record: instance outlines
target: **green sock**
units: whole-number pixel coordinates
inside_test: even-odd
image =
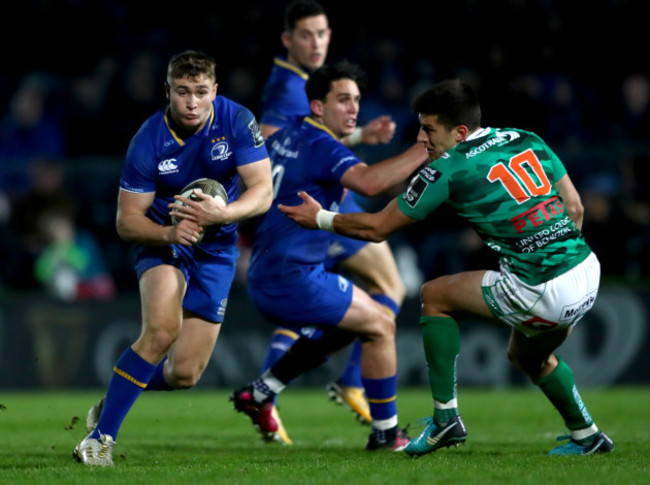
[[[459,415],[458,408],[456,407],[452,408],[442,409],[434,407],[434,411],[433,416],[434,422],[438,424],[445,424],[449,422],[451,418]]]
[[[445,403],[455,398],[457,394],[456,383],[456,363],[460,348],[460,334],[457,322],[452,317],[441,317],[421,316],[420,321],[426,359],[428,364],[428,370],[430,386],[433,398],[438,401]]]
[[[556,356],[558,360],[558,365],[551,373],[535,382],[559,412],[563,418],[567,427],[571,430],[576,430],[588,427],[593,424],[593,420],[582,400],[576,387],[573,374],[570,368],[560,357]]]

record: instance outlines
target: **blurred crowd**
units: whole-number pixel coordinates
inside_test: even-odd
[[[122,159],[131,137],[147,117],[165,104],[163,85],[168,57],[189,47],[204,50],[217,58],[219,92],[258,113],[260,93],[274,56],[281,53],[282,2],[246,2],[224,6],[200,1],[178,11],[147,1],[29,0],[13,5],[25,31],[38,32],[40,41],[25,44],[3,37],[8,48],[0,84],[0,242],[5,261],[0,270],[0,292],[43,288],[64,299],[107,298],[134,288],[135,279],[128,261],[128,246],[117,239],[114,228],[114,211]],[[584,200],[586,215],[583,233],[602,261],[604,277],[641,284],[650,269],[650,163],[650,70],[634,53],[645,42],[637,2],[606,0],[591,1],[588,16],[569,3],[556,0],[498,0],[491,2],[467,0],[425,6],[415,1],[400,2],[400,8],[378,9],[376,2],[356,1],[353,13],[341,2],[323,1],[333,30],[329,61],[346,59],[359,63],[368,74],[368,85],[363,94],[360,122],[388,113],[399,124],[395,138],[388,146],[359,148],[360,156],[370,162],[400,151],[415,140],[417,124],[409,102],[428,85],[447,77],[461,77],[474,84],[482,96],[484,126],[523,128],[540,134],[563,159]],[[405,279],[416,289],[423,278],[494,262],[472,232],[441,210],[434,221],[391,239]],[[369,210],[380,207],[387,199],[361,200]]]

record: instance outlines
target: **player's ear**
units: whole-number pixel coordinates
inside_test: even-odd
[[[213,98],[216,97],[218,85],[218,83],[215,83],[213,87],[213,91],[212,94]]]
[[[457,142],[461,142],[465,140],[469,131],[468,127],[464,125],[460,125],[456,127],[456,131],[455,140]]]
[[[291,36],[289,32],[286,31],[281,34],[281,41],[284,47],[288,50],[291,46]]]
[[[321,117],[322,117],[323,113],[323,102],[320,100],[315,99],[310,101],[310,109],[314,116]]]
[[[166,83],[165,81],[164,86],[166,99],[169,100],[170,98],[170,87],[167,81]]]

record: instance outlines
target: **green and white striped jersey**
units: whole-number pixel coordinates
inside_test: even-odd
[[[438,159],[424,167],[411,181],[409,187],[397,200],[402,213],[418,220],[424,220],[442,203],[448,204],[474,227],[486,245],[498,253],[502,263],[526,283],[536,285],[560,275],[584,260],[591,252],[580,231],[569,217],[554,184],[567,173],[564,165],[543,140],[533,133],[518,129],[481,128]]]

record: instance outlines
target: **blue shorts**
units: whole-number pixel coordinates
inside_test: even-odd
[[[138,279],[149,269],[158,265],[167,264],[177,267],[184,275],[187,282],[187,291],[183,301],[183,308],[195,313],[212,322],[221,323],[224,319],[230,289],[235,273],[236,262],[239,255],[239,249],[235,246],[211,253],[206,252],[194,246],[190,247],[179,245],[156,247],[136,245],[135,250],[135,267]]]
[[[322,264],[306,268],[301,277],[297,278],[289,284],[285,283],[265,286],[255,285],[249,281],[248,288],[249,295],[263,316],[276,325],[298,328],[317,326],[334,326],[338,325],[347,311],[352,301],[353,284],[342,276],[327,272]]]
[[[332,234],[325,264],[326,269],[331,270],[337,266],[341,262],[351,257],[364,247],[369,242],[359,240],[336,234]],[[353,192],[348,191],[339,208],[339,212],[344,213],[361,212],[365,211],[359,206],[355,200]]]

